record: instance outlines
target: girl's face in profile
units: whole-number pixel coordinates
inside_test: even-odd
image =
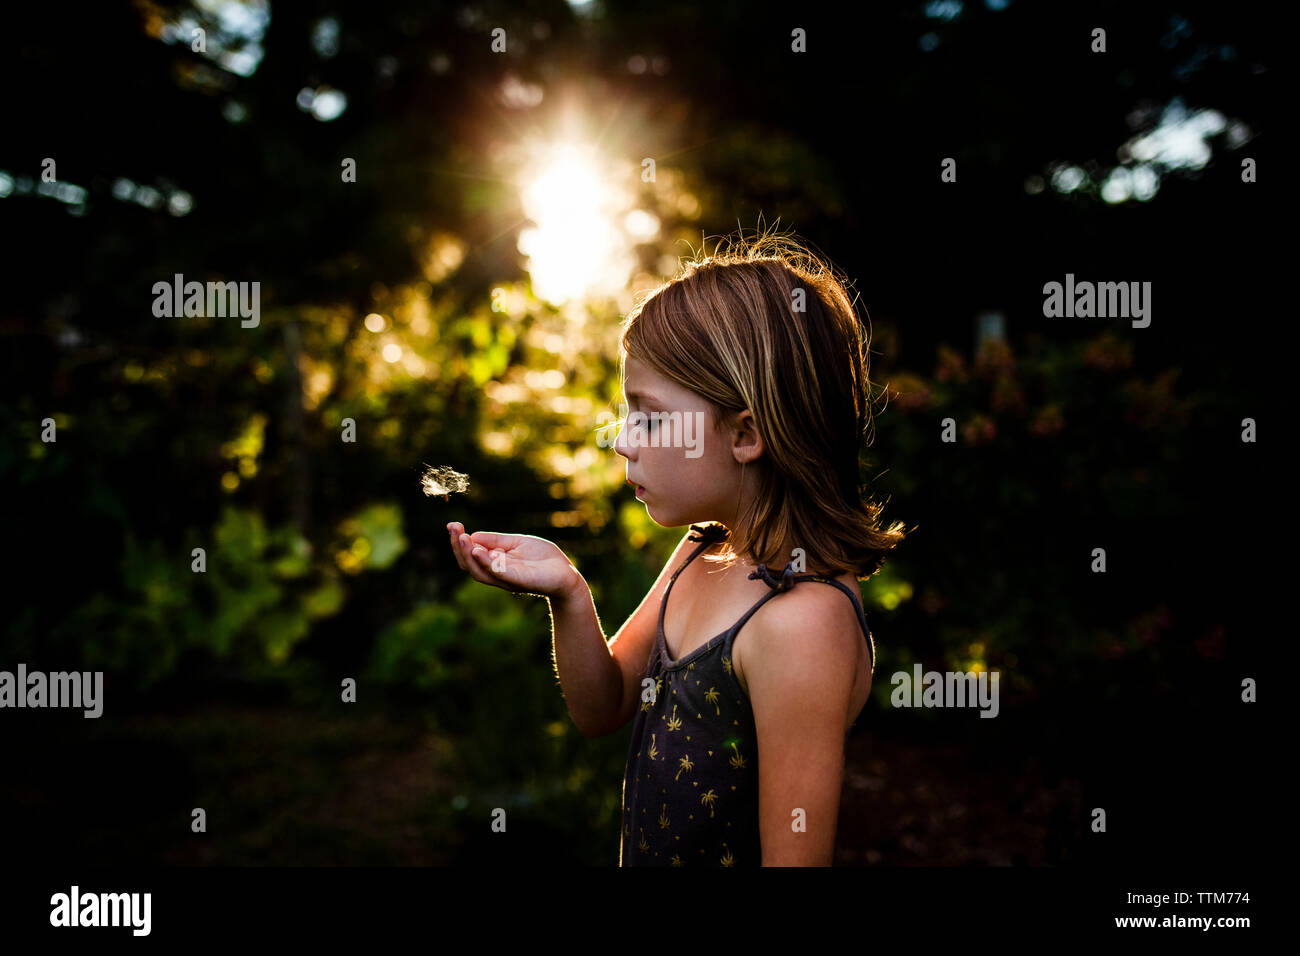
[[[708,403],[700,396],[668,380],[638,360],[627,357],[624,394],[630,414],[615,443],[616,452],[627,459],[627,477],[642,489],[638,494],[651,518],[662,527],[676,527],[713,519],[730,525],[734,518],[740,466],[732,453],[732,437],[713,427]],[[676,413],[670,421],[666,415]]]

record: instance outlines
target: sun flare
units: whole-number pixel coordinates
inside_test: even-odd
[[[524,182],[521,197],[525,213],[535,224],[520,231],[518,250],[530,259],[528,266],[537,295],[555,304],[596,295],[615,296],[624,286],[635,265],[629,237],[618,225],[632,206],[632,197],[626,189],[618,189],[593,148],[573,144],[563,144],[545,149],[538,158],[536,175]]]

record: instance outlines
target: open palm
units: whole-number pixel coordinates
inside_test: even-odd
[[[453,522],[447,526],[454,554],[459,565],[478,581],[516,593],[532,593],[550,597],[562,596],[579,581],[578,572],[561,549],[552,542],[536,536],[479,531],[468,535],[461,524]]]

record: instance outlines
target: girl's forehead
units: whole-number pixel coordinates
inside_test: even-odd
[[[640,363],[632,365],[637,360],[629,358],[627,368],[622,382],[625,392],[629,389],[643,393],[650,392],[666,397],[668,393],[673,392],[673,383],[659,374],[651,368]]]
[[[657,384],[653,387],[648,387],[645,379],[634,381],[625,381],[623,389],[624,395],[628,400],[637,401],[643,404],[648,403],[663,405],[669,404],[690,403],[691,397],[689,393],[669,383]]]

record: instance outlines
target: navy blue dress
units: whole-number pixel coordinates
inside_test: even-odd
[[[763,579],[771,589],[730,628],[675,662],[668,657],[663,627],[667,598],[679,574],[696,556],[729,533],[723,525],[692,525],[690,540],[701,543],[672,575],[660,607],[657,637],[644,675],[655,681],[654,701],[644,699],[635,717],[623,787],[620,866],[758,866],[761,862],[758,813],[757,735],[752,710],[731,666],[732,648],[737,632],[764,603],[801,581],[818,581],[836,586],[853,600],[868,646],[870,666],[874,671],[874,646],[859,597],[837,580],[816,574],[795,574],[791,562],[778,579],[761,564],[749,577]]]

